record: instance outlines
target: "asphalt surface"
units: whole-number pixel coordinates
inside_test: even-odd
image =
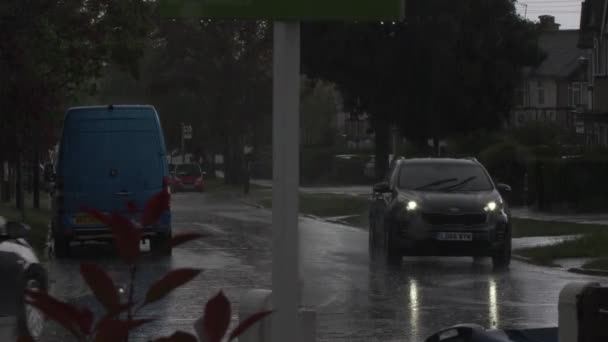
[[[301,271],[303,282],[303,303],[317,309],[318,341],[420,341],[437,330],[457,323],[473,323],[488,327],[510,328],[547,327],[557,325],[557,304],[560,290],[570,281],[601,281],[602,278],[576,275],[559,270],[534,266],[514,261],[509,272],[496,273],[488,260],[474,261],[470,258],[406,258],[400,268],[388,268],[368,255],[367,231],[306,218],[300,220],[301,252]],[[197,279],[173,293],[164,301],[142,312],[144,317],[155,317],[159,319],[138,330],[131,340],[142,341],[169,334],[176,330],[192,331],[193,322],[202,313],[205,301],[222,289],[232,301],[235,321],[239,297],[250,288],[271,288],[271,219],[269,211],[246,206],[236,199],[230,201],[213,199],[204,194],[180,194],[173,195],[172,207],[176,232],[193,231],[205,233],[208,237],[176,249],[172,257],[144,257],[138,271],[137,293],[143,297],[145,285],[157,279],[170,269],[178,267],[197,267],[205,270]],[[72,260],[51,260],[48,265],[54,294],[70,302],[99,309],[78,273],[79,262],[86,261],[100,263],[119,284],[127,284],[127,271],[108,246],[94,245],[76,249]],[[44,341],[69,341],[61,329],[49,323]]]

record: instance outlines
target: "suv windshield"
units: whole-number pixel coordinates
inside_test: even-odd
[[[407,190],[434,191],[491,191],[493,187],[486,173],[480,166],[472,164],[430,163],[421,163],[419,164],[406,164],[401,168],[399,176],[399,188]]]
[[[177,174],[187,176],[199,176],[201,172],[199,166],[195,164],[187,164],[185,165],[181,165],[177,166],[176,171],[177,169]]]

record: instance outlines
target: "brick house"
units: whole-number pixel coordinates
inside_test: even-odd
[[[537,68],[526,68],[521,85],[516,91],[514,108],[511,113],[510,126],[519,126],[534,122],[544,122],[556,124],[574,132],[582,133],[582,114],[586,112],[590,104],[590,98],[588,90],[587,58],[587,51],[578,47],[579,35],[579,30],[559,30],[559,26],[552,16],[540,16],[540,27],[542,31],[539,38],[539,46],[547,56]]]

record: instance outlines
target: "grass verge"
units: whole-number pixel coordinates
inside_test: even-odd
[[[588,234],[576,239],[564,241],[554,245],[521,249],[516,251],[515,253],[524,257],[531,259],[532,262],[544,265],[548,265],[555,266],[555,259],[572,258],[608,258],[608,250],[606,246],[608,243],[608,231],[595,232]]]
[[[352,216],[343,220],[354,223],[362,220],[361,216],[365,217],[369,204],[367,197],[337,195],[333,194],[308,194],[300,193],[300,213],[312,215],[324,218],[333,218],[343,216]],[[272,199],[268,197],[258,199],[257,203],[266,208],[272,208]]]
[[[40,258],[45,258],[43,253],[47,242],[48,229],[48,225],[50,221],[50,211],[48,208],[48,201],[43,201],[44,194],[41,194],[41,209],[33,209],[31,206],[31,199],[26,197],[25,223],[31,226],[31,230],[29,240],[35,250]],[[0,203],[0,216],[3,216],[7,220],[23,222],[22,221],[21,211],[17,210],[14,203]]]
[[[235,192],[239,191],[243,193],[244,189],[243,185],[233,185],[225,184],[224,179],[219,177],[212,179],[205,179],[205,192],[210,193]],[[266,189],[266,188],[259,186],[255,184],[250,184],[250,192],[261,189]]]
[[[599,258],[586,263],[582,266],[583,269],[594,270],[599,270],[608,271],[608,258]]]
[[[514,238],[542,236],[550,236],[573,235],[591,234],[603,230],[608,230],[608,226],[587,224],[582,224],[563,222],[541,221],[525,219],[512,218],[512,232]]]

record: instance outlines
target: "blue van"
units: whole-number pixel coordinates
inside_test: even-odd
[[[93,208],[106,213],[117,213],[138,220],[147,201],[158,192],[162,191],[163,183],[168,175],[168,166],[164,139],[158,115],[154,107],[145,105],[110,105],[69,108],[65,116],[57,161],[52,206],[53,216],[51,226],[54,254],[59,257],[69,256],[71,242],[100,241],[112,240],[110,230],[82,211],[83,206]],[[171,235],[171,215],[169,211],[163,214],[158,224],[144,228],[143,236],[150,241],[151,250],[170,251],[164,248]],[[134,215],[128,212],[127,205],[130,201],[135,203],[139,213]]]

